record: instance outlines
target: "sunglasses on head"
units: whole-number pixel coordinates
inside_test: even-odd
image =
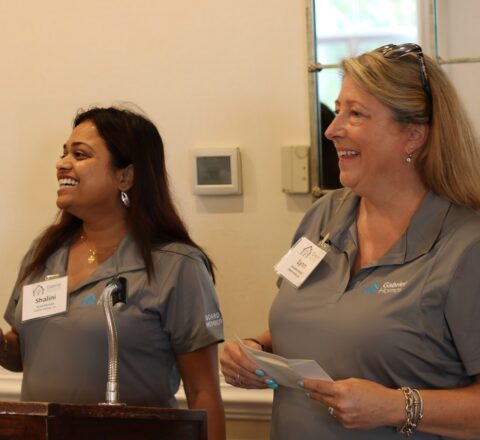
[[[385,45],[375,49],[376,52],[380,52],[386,59],[399,59],[409,54],[415,54],[419,62],[421,74],[422,85],[428,99],[431,110],[432,102],[432,96],[430,84],[425,61],[422,49],[420,46],[414,43],[407,43],[399,45],[391,44]]]

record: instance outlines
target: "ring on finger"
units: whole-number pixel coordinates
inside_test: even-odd
[[[242,385],[242,380],[240,375],[241,374],[237,372],[234,380],[237,385]]]

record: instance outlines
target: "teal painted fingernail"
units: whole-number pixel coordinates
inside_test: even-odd
[[[304,393],[307,398],[310,398],[310,393],[307,391]]]
[[[302,380],[298,382],[298,385],[302,388],[304,388],[304,383]]]
[[[276,383],[271,383],[267,384],[268,388],[272,389],[274,390],[278,388],[278,384]]]
[[[271,385],[276,384],[276,381],[274,379],[270,378],[269,378],[265,380],[265,382],[267,385]]]
[[[255,373],[256,375],[261,377],[265,375],[265,372],[262,370],[259,369],[255,370]]]

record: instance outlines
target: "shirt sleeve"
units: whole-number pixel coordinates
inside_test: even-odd
[[[25,267],[29,264],[32,259],[33,255],[34,246],[37,244],[34,241],[28,251],[23,258],[20,267],[16,282],[14,286],[9,300],[4,314],[4,318],[7,323],[11,325],[14,330],[17,331],[15,320],[15,315],[16,309],[22,290],[23,286],[23,282],[21,282],[21,276]]]
[[[480,259],[480,242],[475,242],[467,249],[459,263],[451,284],[445,306],[445,315],[454,341],[458,352],[468,374],[472,376],[480,374],[480,282],[480,277],[478,267]]]
[[[18,283],[16,283],[13,290],[9,300],[4,314],[4,318],[7,323],[16,331],[15,318],[15,313],[17,304],[20,292],[20,287]]]
[[[172,347],[176,353],[187,353],[215,343],[223,342],[223,319],[220,311],[219,304],[212,278],[207,267],[207,261],[203,255],[190,254],[182,257],[177,264],[174,276],[170,276],[172,284],[164,326],[166,331],[170,333]]]

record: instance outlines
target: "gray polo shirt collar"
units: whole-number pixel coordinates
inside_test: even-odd
[[[424,255],[432,248],[438,237],[450,207],[451,203],[441,198],[433,192],[428,192],[414,216],[406,232],[396,244],[382,257],[370,266],[403,264]],[[352,256],[352,252],[356,251],[356,214],[360,197],[349,191],[343,195],[335,212],[322,234],[324,236],[329,233],[330,242],[338,249]]]
[[[89,278],[80,283],[72,293],[81,289],[88,284],[95,283],[104,279],[108,280],[123,273],[145,269],[145,264],[132,237],[127,234],[113,255],[104,262],[97,269]],[[67,268],[69,247],[70,243],[66,243],[50,256],[46,263],[46,274],[53,275],[65,276]]]

